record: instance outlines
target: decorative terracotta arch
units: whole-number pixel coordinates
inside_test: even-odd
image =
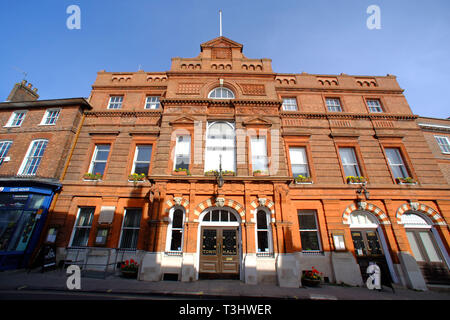
[[[271,214],[272,215],[274,216],[275,215],[275,211],[274,202],[269,200],[265,198],[258,198],[258,199],[251,202],[251,206],[255,209],[250,212],[255,215],[258,207],[264,207],[268,208]]]
[[[382,224],[387,225],[391,224],[387,216],[381,209],[374,205],[369,203],[363,202],[359,202],[356,204],[354,203],[350,205],[344,210],[343,217],[343,223],[346,224],[350,224],[350,214],[355,211],[366,211],[371,213],[375,215],[378,219],[381,225]]]
[[[166,213],[169,213],[170,209],[175,206],[181,206],[185,208],[186,215],[188,212],[189,214],[189,208],[188,210],[189,203],[190,202],[186,199],[182,197],[175,197],[171,200],[167,200],[166,203],[168,207],[165,210]]]
[[[426,205],[416,202],[412,202],[410,203],[406,203],[399,207],[396,213],[397,223],[401,224],[401,217],[405,212],[410,211],[414,211],[422,213],[432,220],[432,222],[437,225],[447,225],[447,224],[440,214],[437,211],[430,207]]]
[[[210,207],[224,207],[226,206],[231,208],[235,210],[242,217],[246,216],[245,215],[245,210],[243,206],[235,200],[223,198],[224,197],[218,197],[216,198],[208,199],[198,204],[194,210],[194,214],[198,217],[204,210]]]

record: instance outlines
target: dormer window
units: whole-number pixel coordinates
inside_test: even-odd
[[[231,90],[224,87],[218,87],[214,89],[209,93],[208,98],[215,99],[234,99],[235,97],[234,93]]]

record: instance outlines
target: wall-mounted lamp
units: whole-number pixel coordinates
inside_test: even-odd
[[[220,153],[219,158],[219,170],[217,174],[216,174],[218,186],[220,189],[223,186],[224,182],[223,174],[222,169],[221,160],[222,162],[222,156]]]
[[[365,185],[361,185],[360,189],[359,189],[355,192],[359,195],[362,195],[363,192],[365,197],[367,199],[369,199],[370,195],[370,192],[366,189]]]

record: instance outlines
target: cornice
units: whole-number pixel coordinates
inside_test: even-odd
[[[94,111],[84,112],[87,117],[93,116],[98,117],[160,117],[163,111],[159,110],[137,111],[120,111],[114,110],[116,111]]]
[[[167,90],[167,85],[160,85],[162,84],[154,85],[150,84],[144,85],[131,85],[133,84],[127,85],[122,85],[118,86],[113,84],[109,85],[93,85],[92,88],[94,90],[109,90],[107,91],[116,90],[129,90],[127,91],[134,90],[144,90],[148,89],[155,90]]]
[[[418,118],[418,115],[402,114],[379,114],[345,113],[321,113],[303,112],[293,111],[289,112],[284,111],[280,112],[280,118],[311,118],[334,119],[359,119],[382,120],[414,120]]]
[[[289,87],[275,86],[275,91],[290,91],[305,92],[303,91],[312,92],[322,92],[345,93],[357,93],[362,94],[360,93],[373,94],[403,94],[404,90],[400,89],[401,90],[395,89],[390,90],[388,89],[380,89],[376,88],[372,89],[366,89],[344,88],[333,88],[329,87],[325,88],[310,88],[290,86]]]

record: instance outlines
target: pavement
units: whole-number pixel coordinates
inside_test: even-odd
[[[41,273],[39,269],[29,271],[25,270],[14,270],[0,272],[0,300],[8,300],[8,293],[14,292],[13,298],[20,292],[30,292],[35,291],[53,293],[64,293],[75,292],[89,294],[100,294],[104,297],[110,295],[115,297],[129,295],[138,299],[143,298],[150,299],[163,296],[182,299],[255,299],[262,300],[266,299],[297,300],[450,300],[450,286],[435,286],[434,290],[422,291],[416,291],[397,286],[393,289],[384,286],[381,291],[371,290],[364,287],[353,287],[330,284],[323,284],[318,287],[283,288],[273,284],[266,284],[250,285],[238,280],[200,280],[192,282],[168,281],[150,282],[124,278],[119,275],[109,275],[105,278],[81,276],[81,289],[69,290],[66,283],[68,275],[62,270],[55,270]]]

